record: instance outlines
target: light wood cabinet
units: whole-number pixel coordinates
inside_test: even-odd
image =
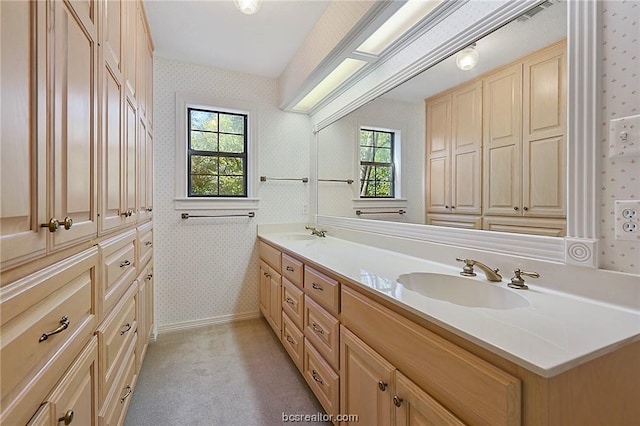
[[[427,212],[460,215],[481,215],[481,202],[482,176],[481,172],[482,112],[482,82],[474,82],[437,97],[427,100],[427,175]],[[457,220],[453,216],[450,223],[455,226]]]
[[[396,408],[395,413],[395,420],[394,424],[397,426],[448,425],[463,426],[464,423],[439,403],[427,393],[410,380],[400,372],[396,370],[395,375],[395,387],[394,404]]]
[[[138,336],[138,344],[136,351],[137,371],[140,370],[148,345],[150,339],[153,334],[154,324],[154,293],[153,270],[151,265],[148,265],[136,279],[138,293],[136,299],[136,313]]]
[[[1,60],[0,84],[2,109],[0,182],[1,326],[2,373],[0,422],[6,424],[56,424],[72,409],[76,424],[122,424],[129,396],[144,352],[136,354],[138,332],[144,337],[144,349],[153,328],[153,282],[144,279],[140,288],[134,278],[141,265],[148,277],[152,276],[152,247],[136,248],[138,240],[151,241],[153,138],[150,125],[153,57],[153,47],[141,1],[101,0],[0,2]],[[140,117],[136,88],[139,73],[144,73],[145,116]],[[101,349],[81,349],[95,333]],[[137,43],[144,44],[144,64],[137,58]],[[120,397],[110,396],[122,381],[126,386]],[[143,233],[138,239],[135,226],[139,224]],[[137,309],[136,300],[141,300],[141,314]],[[144,39],[137,39],[140,26]],[[106,410],[100,417],[99,406]],[[144,187],[144,199],[138,195]]]
[[[269,266],[263,261],[261,261],[259,281],[259,287],[260,309],[263,315],[273,329],[277,336],[281,339],[282,304],[282,282],[281,275],[274,269]]]
[[[378,354],[342,325],[340,331],[340,369],[341,373],[340,392],[340,413],[353,414],[358,416],[357,424],[376,425],[383,426],[392,424],[393,414],[392,397],[395,391],[393,380],[395,367]]]
[[[46,151],[46,69],[42,67],[33,68],[32,63],[46,63],[46,4],[38,2],[4,2],[0,3],[0,34],[2,59],[0,73],[0,105],[2,112],[0,131],[1,154],[0,159],[0,263],[2,270],[44,255],[46,250],[47,233],[39,225],[46,222],[46,164],[44,160]]]
[[[50,57],[52,74],[51,125],[52,138],[50,189],[49,216],[61,221],[69,217],[73,222],[73,226],[50,234],[52,250],[67,247],[71,244],[95,237],[97,230],[96,184],[97,180],[97,143],[98,81],[98,44],[96,2],[72,3],[53,1],[51,18],[53,23],[51,38],[53,51]],[[72,10],[72,5],[78,7]]]

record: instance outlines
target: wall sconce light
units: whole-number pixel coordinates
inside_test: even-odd
[[[251,15],[257,12],[261,4],[261,0],[233,0],[238,10],[247,15]]]
[[[479,59],[479,55],[475,47],[476,47],[475,43],[458,52],[456,56],[456,64],[459,69],[465,71],[473,69],[477,64]]]

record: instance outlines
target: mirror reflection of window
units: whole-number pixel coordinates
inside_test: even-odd
[[[395,195],[395,169],[394,164],[395,132],[389,130],[385,130],[362,128],[360,131],[360,198],[393,198]]]

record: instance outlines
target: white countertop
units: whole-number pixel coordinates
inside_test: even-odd
[[[493,286],[501,289],[482,287],[492,294],[498,294],[516,302],[499,307],[476,306],[472,303],[456,303],[431,297],[409,289],[397,281],[401,275],[418,272],[436,273],[458,276],[462,266],[451,266],[331,237],[308,239],[294,239],[302,233],[261,233],[261,238],[322,266],[378,294],[400,307],[416,314],[448,330],[543,377],[552,377],[583,363],[640,339],[640,312],[553,292],[527,281],[528,291],[507,288],[508,277],[503,277],[503,282],[492,283],[486,280],[483,273],[476,268],[478,275],[470,280],[477,281],[478,286]]]

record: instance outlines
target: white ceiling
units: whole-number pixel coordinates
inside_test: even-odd
[[[328,5],[329,0],[299,0],[293,1],[265,0],[255,15],[244,15],[236,9],[233,0],[144,0],[147,15],[157,56],[234,71],[275,78],[280,75]]]

